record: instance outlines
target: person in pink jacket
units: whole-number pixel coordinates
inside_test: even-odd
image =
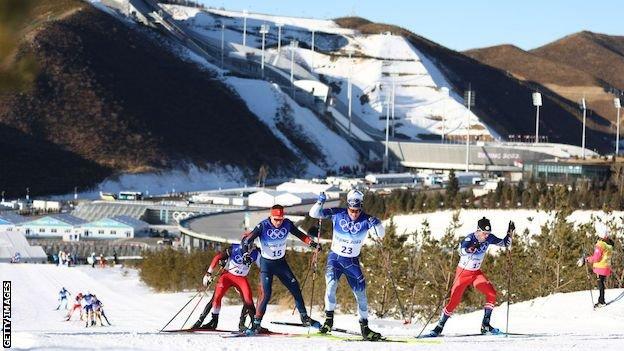
[[[584,261],[592,264],[593,272],[598,276],[599,298],[594,307],[601,307],[606,306],[605,299],[605,282],[608,276],[610,276],[612,272],[611,265],[611,259],[613,252],[614,243],[612,239],[609,238],[609,228],[603,223],[597,221],[595,228],[599,239],[595,245],[593,255],[586,257]]]

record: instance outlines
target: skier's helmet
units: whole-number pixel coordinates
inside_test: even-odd
[[[488,220],[485,216],[478,221],[478,229],[482,231],[491,232],[491,225],[489,219]]]
[[[364,196],[362,192],[356,189],[352,189],[347,195],[347,205],[349,208],[356,209],[362,209],[363,197]]]

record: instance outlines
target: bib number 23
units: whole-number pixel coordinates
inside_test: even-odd
[[[341,249],[341,253],[348,254],[352,254],[353,250],[353,248],[351,247],[342,246]]]

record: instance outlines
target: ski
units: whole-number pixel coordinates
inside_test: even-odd
[[[300,323],[290,322],[272,321],[271,324],[291,326],[302,327],[308,328]],[[354,335],[361,335],[361,333],[356,332],[341,328],[337,328],[333,327],[331,331],[337,332]],[[320,324],[318,327],[314,325],[309,326],[312,327],[316,329],[320,329]]]
[[[168,330],[164,330],[161,332],[176,333],[234,333],[238,331],[228,330],[215,329],[213,330],[197,328],[186,328],[188,329]]]
[[[298,336],[302,336],[299,334],[286,333],[267,331],[267,332],[255,334],[253,333],[248,334],[248,333],[244,331],[242,332],[238,331],[225,335],[219,335],[223,338],[249,337],[260,337],[281,336],[287,337]]]
[[[496,334],[490,333],[486,334],[478,333],[456,334],[449,334],[451,335],[443,334],[435,336],[428,334],[417,337],[417,339],[430,339],[450,337],[466,337],[489,336],[503,336],[526,337],[536,337],[547,336],[546,334],[524,333],[516,333],[508,332],[510,333],[501,332]]]

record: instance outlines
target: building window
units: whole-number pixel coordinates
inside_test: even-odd
[[[51,233],[56,233],[57,231],[57,229],[53,228],[51,229]]]
[[[115,230],[111,230],[110,233],[112,235],[116,235],[116,231]]]
[[[69,229],[65,229],[65,233],[69,233],[72,231]]]
[[[45,228],[39,228],[39,232],[41,233],[45,233]]]
[[[104,234],[104,230],[98,230],[98,234]]]
[[[125,232],[126,236],[126,237],[130,237],[131,233],[128,231]]]
[[[14,229],[12,227],[8,227],[7,230],[7,231],[11,231]]]

